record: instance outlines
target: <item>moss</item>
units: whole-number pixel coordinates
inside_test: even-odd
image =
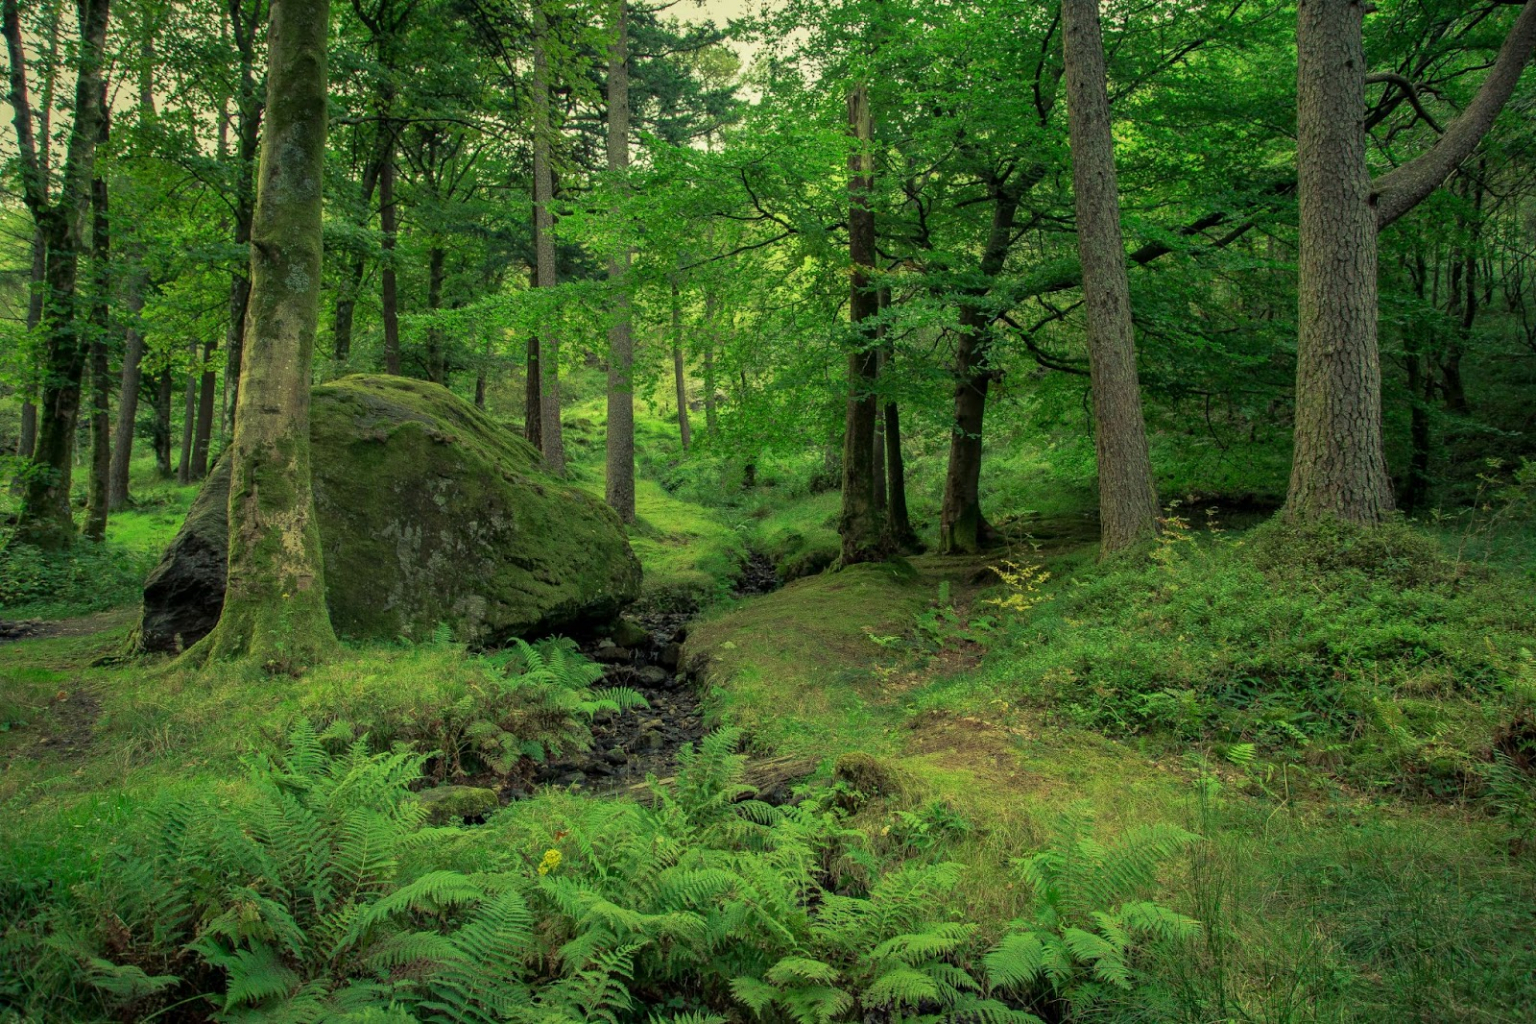
[[[490,789],[470,786],[447,785],[429,789],[417,794],[417,798],[427,809],[429,822],[434,825],[445,825],[461,822],[466,819],[482,818],[500,808],[500,801],[496,792]]]

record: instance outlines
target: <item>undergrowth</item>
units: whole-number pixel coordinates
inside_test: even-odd
[[[1142,898],[1189,837],[1170,828],[1129,834],[1111,848],[1093,841],[1084,814],[1071,815],[1048,847],[1019,861],[1019,878],[1036,893],[1037,913],[991,942],[943,909],[959,866],[880,861],[844,823],[826,790],[807,791],[785,808],[758,802],[744,785],[738,733],[722,730],[682,755],[676,784],[656,787],[651,806],[560,797],[514,805],[478,829],[428,828],[412,790],[426,756],[405,749],[375,754],[362,739],[339,747],[302,722],[281,754],[246,758],[244,784],[227,795],[152,801],[111,815],[112,828],[62,849],[41,836],[7,838],[0,904],[8,924],[0,945],[8,970],[0,1010],[30,1020],[169,1019],[231,1021],[713,1021],[978,1020],[1035,1024],[1061,1004],[1087,1008],[1107,992],[1128,993],[1160,983],[1142,969],[1151,945],[1188,936],[1194,923]]]

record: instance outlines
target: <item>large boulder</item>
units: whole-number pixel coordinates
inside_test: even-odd
[[[460,640],[485,643],[606,623],[638,595],[642,572],[617,517],[603,503],[545,472],[537,450],[443,387],[400,377],[355,375],[317,387],[312,391],[311,428],[314,490],[324,553],[327,597],[333,625],[342,636],[364,639],[426,638],[442,623]],[[222,607],[226,568],[229,465],[222,459],[204,484],[182,529],[146,582],[140,644],[148,651],[175,651],[211,632]]]

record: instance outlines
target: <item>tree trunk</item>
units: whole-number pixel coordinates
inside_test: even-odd
[[[396,175],[395,160],[395,142],[392,124],[386,119],[381,125],[381,130],[386,132],[386,141],[380,169],[379,192],[380,197],[381,257],[381,312],[383,323],[385,373],[400,375],[400,351],[397,280],[394,259],[396,244],[398,213],[395,205],[394,188]]]
[[[174,383],[171,370],[167,368],[160,373],[153,399],[152,447],[154,452],[157,476],[162,480],[171,478],[173,473],[171,462],[172,439],[171,422]]]
[[[1095,415],[1100,497],[1101,553],[1107,556],[1155,534],[1159,510],[1153,480],[1139,387],[1106,82],[1098,0],[1063,0],[1064,55],[1079,252],[1087,317],[1087,342]]]
[[[535,214],[538,223],[536,256],[538,287],[551,288],[556,286],[555,241],[552,215],[553,185],[551,158],[552,138],[548,59],[545,42],[549,26],[542,5],[535,3],[533,53],[533,163]],[[551,323],[539,335],[540,441],[547,467],[558,475],[565,475],[566,464],[562,433],[559,385],[559,337]]]
[[[111,458],[110,441],[110,414],[111,384],[108,346],[112,281],[109,196],[107,182],[98,176],[92,182],[93,227],[92,240],[93,295],[88,327],[92,399],[89,422],[91,457],[86,520],[82,527],[82,537],[97,542],[104,542],[108,520]],[[99,144],[107,143],[110,116],[103,116]],[[103,82],[102,103],[105,111],[107,88]]]
[[[328,0],[273,0],[270,8],[268,110],[252,236],[251,326],[230,457],[229,558],[225,598],[218,626],[190,652],[197,658],[249,658],[270,671],[297,671],[331,654],[336,644],[326,605],[322,556],[312,493],[309,432],[310,368],[318,322],[322,261],[322,180],[326,135]]]
[[[888,498],[887,491],[884,427],[885,418],[883,412],[886,401],[877,395],[872,435],[871,474],[871,489],[876,516],[884,523]],[[885,359],[883,350],[876,350],[876,380],[883,374]]]
[[[242,33],[242,94],[238,104],[236,189],[233,243],[243,251],[250,247],[255,204],[254,183],[263,107],[258,95],[254,69],[255,50],[253,42]],[[221,424],[232,433],[234,414],[237,409],[251,284],[247,262],[232,275],[229,300],[229,320],[226,331],[225,400]],[[205,377],[205,389],[211,402],[212,390]],[[198,477],[203,476],[205,467],[198,466]],[[205,444],[203,452],[206,461],[207,450]]]
[[[902,452],[899,410],[895,399],[888,397],[883,400],[881,412],[886,475],[885,516],[885,531],[890,549],[906,553],[921,552],[922,546],[911,526],[906,497],[904,456]],[[894,346],[887,326],[882,328],[884,334],[881,357],[881,373],[889,376],[894,359]],[[880,290],[879,299],[882,310],[891,308],[891,294],[889,288]]]
[[[883,519],[875,494],[874,444],[877,413],[876,385],[879,347],[870,322],[878,316],[878,292],[870,279],[876,256],[876,233],[870,194],[873,188],[872,121],[867,87],[860,86],[848,95],[848,119],[854,142],[849,158],[849,249],[851,266],[850,319],[853,335],[848,356],[848,394],[845,411],[841,513],[838,524],[841,541],[841,565],[846,566],[883,559],[886,555]]]
[[[705,320],[703,366],[704,406],[707,437],[715,437],[718,431],[718,406],[717,395],[716,350],[717,335],[716,331],[717,299],[713,290],[706,285],[705,294]]]
[[[627,277],[631,256],[627,247],[610,258],[608,269],[610,282],[614,292],[614,320],[609,331],[606,445],[606,500],[625,524],[635,520],[633,373],[633,350]],[[615,37],[609,52],[607,161],[609,171],[616,179],[627,173],[629,162],[629,78],[627,66],[627,13],[625,0],[615,0]]]
[[[530,334],[525,346],[525,384],[524,437],[531,445],[542,453],[542,444],[539,357],[540,342],[537,334]],[[532,239],[535,256],[529,271],[530,287],[538,287],[537,255],[539,235],[538,225],[539,217],[535,208],[533,218]]]
[[[443,350],[443,336],[440,328],[433,326],[427,330],[427,354],[426,363],[427,379],[434,383],[445,385],[447,373],[446,356]],[[429,311],[435,312],[441,308],[442,292],[445,274],[445,251],[439,246],[429,248],[428,304]]]
[[[366,258],[360,253],[355,255],[348,268],[347,277],[335,304],[333,334],[333,360],[344,365],[350,358],[356,300],[360,292],[366,268]],[[368,223],[370,208],[379,183],[381,164],[384,153],[385,137],[381,127],[378,142],[378,152],[367,161],[363,170],[362,188],[363,228]]]
[[[190,342],[190,354],[194,368],[189,374],[184,393],[184,413],[180,455],[177,478],[180,485],[187,485],[192,481],[191,466],[191,453],[193,447],[198,404],[197,395],[200,375],[195,368],[198,358],[198,344],[195,339]]]
[[[1365,151],[1364,53],[1362,39],[1363,5],[1357,0],[1302,0],[1298,8],[1298,60],[1299,327],[1294,458],[1286,509],[1289,518],[1309,521],[1332,516],[1365,525],[1381,521],[1393,508],[1381,427],[1381,376],[1377,336],[1377,213],[1372,206]]]
[[[27,319],[26,323],[28,335],[37,329],[42,319],[46,286],[46,247],[41,229],[34,229],[32,245]],[[37,407],[32,399],[36,392],[36,380],[28,380],[23,389],[23,400],[18,455],[30,459],[33,455],[36,443],[37,419]],[[31,360],[35,374],[35,356]]]
[[[22,186],[36,226],[41,228],[47,251],[46,285],[47,295],[43,318],[45,341],[39,429],[34,455],[35,469],[27,482],[16,532],[18,541],[51,548],[68,546],[74,538],[70,493],[75,438],[88,345],[79,310],[77,283],[79,254],[90,204],[95,152],[105,110],[102,100],[102,68],[108,16],[108,0],[85,0],[81,7],[79,67],[74,105],[75,114],[62,179],[62,194],[56,204],[49,204],[40,179],[23,70],[24,58],[16,0],[4,0],[3,20],[11,64],[11,102],[23,153]]]
[[[686,454],[692,443],[683,352],[681,307],[678,282],[675,273],[671,281],[671,305],[672,353],[681,447]]]
[[[145,339],[138,319],[142,311],[147,278],[142,268],[135,267],[127,280],[125,300],[129,321],[125,334],[125,349],[122,367],[115,437],[111,460],[108,509],[116,511],[126,507],[130,501],[129,480],[133,445],[142,379],[142,361],[145,350]]]
[[[982,462],[982,432],[987,395],[993,372],[989,364],[990,326],[979,304],[988,286],[981,287],[964,298],[960,311],[954,387],[954,414],[940,523],[940,551],[946,554],[977,553],[991,540],[992,532],[982,513],[979,498],[979,481]],[[1019,201],[1019,190],[1000,183],[993,183],[993,216],[980,266],[981,273],[990,280],[1003,270],[1012,239],[1013,224]]]
[[[217,375],[212,362],[216,347],[211,341],[204,345],[202,361],[203,367],[199,389],[195,436],[192,453],[190,471],[191,479],[200,480],[206,477],[207,473],[217,396]]]

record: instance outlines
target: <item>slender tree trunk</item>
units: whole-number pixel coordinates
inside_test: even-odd
[[[35,229],[33,233],[27,319],[26,324],[29,336],[37,329],[42,319],[46,286],[46,247],[41,229]],[[36,393],[36,380],[29,380],[25,383],[18,454],[24,458],[31,458],[36,444],[37,420],[37,408],[33,398]],[[36,368],[36,361],[34,356],[31,360],[34,376]]]
[[[135,267],[131,271],[125,289],[125,302],[129,320],[125,333],[125,349],[122,367],[115,437],[112,453],[109,487],[109,510],[119,510],[127,506],[130,500],[129,481],[133,444],[142,380],[142,361],[145,351],[145,339],[138,319],[142,311],[147,280],[142,268]]]
[[[221,617],[214,631],[188,653],[197,658],[248,658],[272,671],[294,672],[328,656],[336,646],[325,599],[323,562],[312,492],[309,431],[310,367],[318,324],[322,258],[322,182],[326,133],[328,0],[274,0],[270,6],[268,112],[252,238],[251,329],[229,458],[231,466],[228,579]]]
[[[110,440],[110,416],[111,384],[108,347],[112,280],[109,195],[106,181],[97,175],[92,181],[92,204],[93,212],[92,245],[93,293],[88,327],[92,396],[89,423],[91,458],[86,519],[82,527],[82,537],[97,542],[104,541],[108,519],[111,457]],[[98,145],[108,141],[110,117],[103,115]],[[107,89],[104,81],[102,89],[102,105],[106,111]]]
[[[256,85],[253,69],[248,58],[243,58],[242,89],[245,93],[239,105],[237,187],[233,242],[242,250],[248,249],[251,241],[255,201],[254,182],[263,106],[255,95]],[[237,408],[251,284],[247,265],[236,270],[231,280],[225,347],[225,406],[221,424],[232,432],[234,415]],[[199,467],[198,475],[203,476],[203,469]]]
[[[152,447],[155,455],[157,476],[162,480],[171,478],[173,474],[171,459],[172,441],[171,418],[174,382],[170,368],[161,371],[153,398]]]
[[[627,247],[610,258],[608,272],[614,295],[614,320],[609,331],[606,446],[606,500],[623,522],[632,523],[635,517],[633,372],[633,350],[627,277],[631,256]],[[614,38],[609,51],[607,160],[610,173],[616,177],[626,174],[629,166],[629,78],[627,64],[627,13],[625,0],[614,0]]]
[[[333,360],[344,365],[350,358],[356,301],[360,292],[366,269],[366,260],[361,252],[352,258],[342,289],[335,304],[333,334]],[[384,135],[381,127],[376,154],[365,163],[361,185],[364,228],[370,218],[370,210],[380,177],[380,170],[384,152]]]
[[[426,366],[428,381],[439,384],[446,384],[447,369],[441,330],[434,325],[427,330],[427,353]],[[445,273],[445,252],[441,247],[433,245],[429,250],[428,298],[427,303],[429,310],[435,312],[441,308],[441,299]]]
[[[893,550],[904,552],[919,552],[923,548],[911,526],[906,497],[905,468],[902,450],[899,410],[895,398],[885,397],[880,411],[884,449],[885,477],[885,530],[888,546]],[[888,326],[881,329],[884,333],[881,355],[881,375],[891,375],[895,356]],[[889,288],[882,288],[879,294],[880,308],[885,311],[891,307],[891,294]]]
[[[705,294],[705,319],[703,365],[704,404],[706,435],[713,438],[718,432],[718,414],[716,357],[718,300],[712,288],[706,285]]]
[[[217,375],[212,362],[216,347],[211,341],[204,345],[202,360],[204,367],[199,388],[195,435],[190,468],[191,479],[201,480],[206,477],[208,468],[212,433],[215,418],[217,389]]]
[[[524,436],[527,441],[542,453],[542,420],[539,360],[540,341],[537,334],[530,334],[525,346],[525,387]],[[534,209],[532,239],[535,254],[533,263],[529,269],[529,287],[538,287],[537,253],[539,243],[538,212]]]
[[[1298,8],[1298,57],[1299,328],[1294,462],[1285,512],[1292,518],[1308,521],[1331,516],[1363,524],[1380,522],[1393,508],[1381,428],[1381,375],[1377,337],[1377,212],[1372,206],[1365,151],[1364,55],[1362,37],[1363,4],[1357,0],[1302,0]]]
[[[1156,534],[1158,511],[1138,381],[1125,251],[1122,234],[1098,0],[1063,0],[1064,53],[1079,250],[1087,315],[1087,342],[1095,415],[1100,497],[1101,553],[1106,556]]]
[[[538,222],[536,263],[539,288],[551,288],[556,286],[555,241],[552,215],[553,185],[551,159],[552,137],[548,59],[545,41],[549,25],[541,4],[535,4],[533,54],[533,162],[535,213]],[[540,332],[538,366],[540,385],[540,440],[547,468],[559,475],[565,475],[566,463],[562,432],[559,381],[559,337],[551,323]]]
[[[874,463],[877,402],[875,393],[879,351],[878,342],[869,323],[878,316],[878,293],[870,279],[876,256],[876,234],[870,194],[873,188],[872,123],[868,90],[861,86],[848,95],[848,119],[854,142],[849,159],[849,246],[851,266],[850,319],[854,334],[848,356],[848,394],[845,412],[841,513],[839,521],[842,566],[880,560],[886,555],[883,519],[875,494],[876,480]]]
[[[381,297],[384,343],[385,372],[392,375],[400,375],[399,309],[396,270],[394,259],[397,234],[398,213],[395,203],[394,188],[396,176],[395,157],[396,142],[392,123],[387,118],[380,126],[387,135],[381,162],[379,179],[381,242]]]
[[[180,484],[187,485],[192,481],[191,458],[196,428],[196,420],[198,405],[198,383],[201,375],[195,368],[198,361],[198,344],[195,339],[190,342],[190,354],[194,368],[189,374],[184,393],[184,413],[180,455],[177,478]]]
[[[886,401],[876,395],[875,412],[872,434],[871,475],[871,488],[874,508],[877,516],[884,524],[888,497],[885,460],[886,460],[883,411]],[[876,375],[877,381],[883,372],[885,359],[883,350],[876,350]]]
[[[672,352],[681,446],[685,453],[690,449],[692,442],[689,414],[683,347],[681,307],[678,281],[675,273],[670,283],[671,295]]]
[[[11,102],[23,151],[31,150],[31,159],[23,158],[23,185],[27,203],[47,246],[44,371],[40,408],[41,419],[34,455],[35,469],[25,488],[16,536],[21,542],[55,548],[70,545],[75,534],[70,505],[70,489],[75,439],[88,346],[77,291],[78,263],[89,208],[96,146],[105,110],[102,100],[102,67],[108,15],[108,0],[84,0],[80,22],[81,49],[74,108],[75,113],[58,203],[49,204],[39,179],[22,67],[24,59],[16,0],[5,0],[3,10],[5,32],[11,63]]]

